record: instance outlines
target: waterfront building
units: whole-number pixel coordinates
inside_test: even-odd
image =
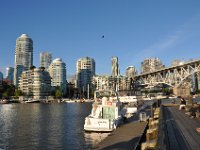
[[[126,89],[129,90],[131,89],[131,84],[132,80],[137,73],[137,72],[134,66],[129,66],[128,68],[127,66],[126,73],[126,81],[125,79],[126,84],[124,85],[126,85]]]
[[[121,91],[129,89],[128,88],[127,81],[127,77],[123,76],[120,76],[122,75],[116,77],[105,75],[97,75],[93,76],[93,81],[92,79],[93,86],[94,86],[96,90],[101,90],[112,89],[117,91]]]
[[[41,52],[40,55],[40,67],[43,67],[47,70],[50,65],[52,61],[52,54],[48,52]]]
[[[2,82],[3,78],[3,74],[4,73],[0,72],[0,79]]]
[[[109,81],[110,76],[106,75],[95,75],[94,77],[93,75],[92,82],[96,90],[104,90],[112,88],[111,87],[110,82],[109,84],[110,79]]]
[[[116,77],[110,76],[109,81],[110,85],[112,88],[113,89],[117,91],[120,91],[127,90],[127,77],[125,76],[120,75]]]
[[[17,38],[16,42],[15,55],[15,59],[14,76],[14,85],[18,86],[18,81],[20,76],[22,72],[22,71],[26,71],[30,69],[30,68],[33,64],[33,42],[31,38],[26,34],[22,34],[19,38]]]
[[[12,67],[7,67],[6,70],[6,79],[10,81],[12,83],[13,83],[14,77],[14,68]]]
[[[66,92],[66,83],[67,85],[66,80],[66,65],[62,60],[61,58],[57,58],[53,60],[48,69],[49,72],[52,79],[51,80],[51,86],[55,87],[58,86],[61,88],[62,92],[62,94],[65,94]]]
[[[119,66],[118,61],[118,57],[112,57],[112,74],[110,74],[114,77],[121,75],[120,74]]]
[[[129,78],[134,78],[134,77],[137,73],[137,72],[134,66],[129,66],[128,68],[127,66],[126,73],[126,77]]]
[[[159,58],[146,58],[141,64],[141,73],[144,74],[142,73],[147,73],[152,72],[163,68],[166,66],[164,66]]]
[[[112,74],[110,75],[97,75],[93,76],[92,82],[93,84],[93,88],[94,86],[96,90],[100,90],[111,89],[116,91],[120,91],[127,90],[128,88],[128,83],[127,79],[129,79],[125,76],[120,75],[119,70],[118,58],[116,57],[112,57]],[[131,68],[133,72],[133,68],[131,67],[129,67],[129,74],[131,74]],[[134,73],[135,75],[135,72]]]
[[[50,95],[51,89],[51,78],[48,72],[44,70],[38,69],[32,69],[34,70],[23,71],[19,79],[19,88],[25,95],[26,96],[31,97],[35,99],[43,99]]]
[[[95,62],[93,58],[85,57],[86,58],[81,58],[77,60],[76,67],[76,88],[78,88],[80,92],[87,92],[85,91],[89,92],[88,90],[92,89],[91,88],[92,78],[95,74]]]

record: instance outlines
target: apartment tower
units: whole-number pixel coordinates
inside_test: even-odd
[[[52,61],[52,54],[48,52],[41,52],[40,55],[40,67],[44,67],[45,69],[49,69],[48,68],[50,65]]]
[[[14,77],[14,85],[18,86],[18,84],[19,78],[23,71],[26,71],[30,69],[30,68],[33,64],[33,42],[31,38],[26,34],[22,34],[21,36],[17,38],[16,42],[15,55],[15,60]]]
[[[162,63],[160,59],[158,58],[146,58],[141,64],[141,73],[147,73],[156,71],[165,67]]]
[[[112,57],[112,76],[115,77],[119,76],[120,74],[119,66],[118,61],[118,57]]]
[[[66,65],[62,60],[61,58],[57,58],[55,59],[54,59],[48,69],[49,72],[52,79],[51,80],[51,86],[55,86],[53,87],[59,86],[61,89],[63,94],[67,93],[66,92]]]
[[[132,78],[133,80],[134,76],[138,73],[137,72],[134,66],[129,66],[128,68],[127,66],[126,72],[126,76],[128,79]]]
[[[89,90],[91,88],[92,78],[95,74],[95,62],[93,58],[85,57],[86,58],[81,58],[77,60],[76,67],[76,85],[75,85],[79,90],[80,91],[84,92]]]
[[[12,67],[7,67],[6,70],[6,79],[7,79],[12,83],[13,83],[14,77],[14,68]]]

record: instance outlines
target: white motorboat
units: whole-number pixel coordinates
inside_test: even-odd
[[[128,118],[132,116],[133,116],[133,114],[137,113],[138,109],[138,100],[136,96],[120,96],[119,98],[121,103],[122,103],[125,114],[125,117]]]
[[[111,90],[106,90],[108,91],[102,90],[104,91],[95,91],[94,96],[94,101],[92,109],[91,114],[85,118],[84,130],[86,131],[103,132],[110,132],[117,128],[123,121],[125,113],[123,111],[122,104],[119,100],[118,96],[116,92]]]
[[[25,101],[25,103],[39,103],[40,101],[41,100],[31,99],[27,99],[29,100]]]

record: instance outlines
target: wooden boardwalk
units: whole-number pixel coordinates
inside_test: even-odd
[[[159,130],[159,132],[158,149],[162,149],[179,150],[199,150],[200,148],[200,135],[195,131],[196,127],[200,127],[200,119],[196,118],[193,118],[193,119],[186,115],[184,110],[179,110],[178,107],[171,107],[163,106],[162,112],[163,116],[161,118],[161,124]]]
[[[142,122],[138,121],[139,119],[139,114],[137,114],[129,119],[128,118],[128,123],[127,123],[123,125],[118,128],[105,139],[94,147],[92,149],[98,150],[102,149],[107,150],[113,149],[118,150],[129,150],[136,149],[142,137],[147,126],[147,122]],[[143,110],[140,110],[146,112],[148,116],[150,113],[150,108],[148,107]]]
[[[137,121],[139,122],[132,122],[124,125],[120,127],[110,135],[103,141],[94,147],[93,149],[99,150],[100,149],[105,149],[111,150],[109,149],[122,150],[130,150],[135,148],[140,140],[141,136],[142,137],[145,127],[146,129],[147,122],[141,122]]]

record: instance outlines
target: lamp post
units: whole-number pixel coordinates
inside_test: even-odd
[[[89,83],[87,86],[87,97],[89,100]]]

